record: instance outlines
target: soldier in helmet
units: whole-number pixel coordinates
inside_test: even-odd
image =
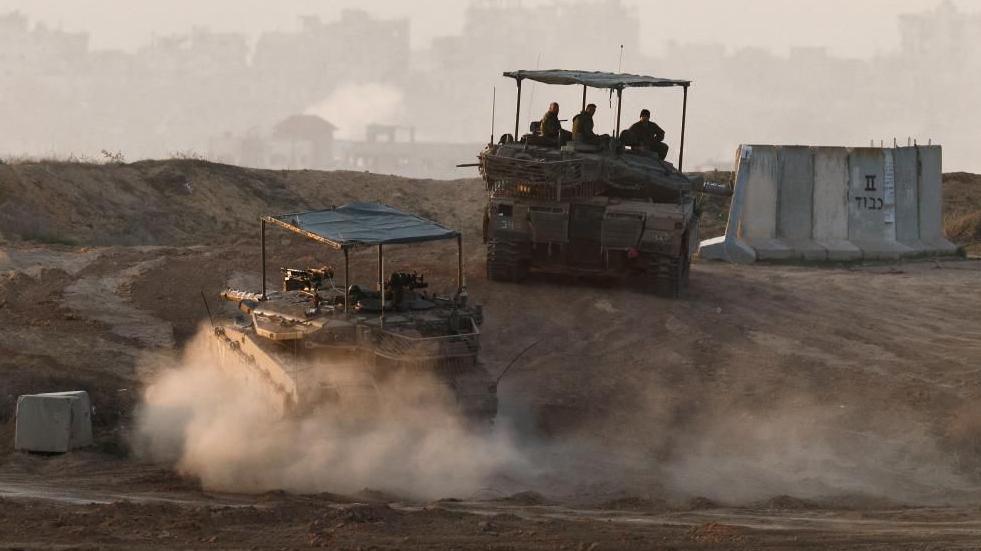
[[[640,115],[640,120],[632,125],[628,130],[629,139],[624,140],[624,144],[642,148],[655,152],[662,160],[666,158],[669,148],[667,144],[663,141],[665,137],[665,131],[657,124],[651,120],[651,112],[646,108],[641,110]]]
[[[588,104],[584,110],[573,118],[573,124],[572,137],[575,142],[593,145],[604,145],[609,139],[609,135],[596,135],[593,130],[594,126],[593,116],[596,111],[596,104]]]
[[[558,117],[559,113],[559,104],[553,101],[549,106],[548,110],[541,119],[539,131],[542,137],[549,140],[554,141],[556,145],[560,145],[569,139],[571,135],[569,132],[561,128],[561,122]]]

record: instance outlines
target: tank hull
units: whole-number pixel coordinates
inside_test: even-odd
[[[651,155],[618,153],[612,151],[584,152],[567,149],[532,147],[522,144],[491,145],[481,153],[481,170],[488,192],[488,203],[484,223],[484,239],[487,246],[487,276],[495,281],[520,281],[531,272],[564,273],[638,278],[657,293],[674,297],[682,295],[687,288],[691,254],[698,240],[698,216],[693,182],[671,165]]]
[[[380,410],[401,392],[395,387],[410,386],[416,390],[425,390],[431,400],[438,400],[451,412],[475,424],[491,424],[497,409],[496,384],[479,360],[481,309],[454,300],[432,297],[428,301],[417,296],[411,303],[414,307],[385,313],[362,311],[345,312],[343,306],[323,306],[313,310],[306,291],[294,290],[270,293],[266,299],[257,300],[255,293],[227,290],[221,296],[233,301],[240,298],[239,310],[245,314],[237,322],[220,325],[213,332],[223,370],[252,383],[268,401],[273,412],[280,415],[300,415],[327,404],[339,405],[347,411],[358,411],[368,414]]]

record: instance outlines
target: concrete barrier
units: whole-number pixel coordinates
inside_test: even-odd
[[[742,146],[738,152],[734,193],[725,236],[703,241],[698,254],[704,258],[746,263],[757,260],[848,261],[866,259],[897,259],[902,257],[953,254],[957,248],[944,237],[942,223],[941,146],[920,146],[896,148],[853,148],[761,145]]]
[[[742,217],[742,212],[744,208],[747,186],[745,182],[749,176],[749,163],[744,163],[740,160],[748,158],[752,150],[751,146],[741,146],[737,151],[735,179],[734,189],[730,205],[730,212],[727,222],[727,229],[724,235],[701,242],[700,248],[701,254],[710,253],[714,251],[715,259],[738,263],[753,263],[756,259],[756,251],[737,237],[739,221]]]
[[[19,396],[17,403],[15,429],[15,450],[38,452],[56,452],[63,453],[75,448],[92,445],[91,406],[87,392],[80,391]]]

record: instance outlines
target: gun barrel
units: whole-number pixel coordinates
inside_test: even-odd
[[[714,182],[703,182],[699,191],[706,194],[722,196],[731,196],[733,193],[732,189],[726,184]]]
[[[228,288],[222,291],[219,295],[221,299],[234,302],[240,302],[244,300],[249,300],[259,302],[262,300],[261,293]]]

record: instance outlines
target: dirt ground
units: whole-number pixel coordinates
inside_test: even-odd
[[[754,549],[758,548],[973,549],[981,547],[981,292],[981,261],[959,259],[822,267],[696,263],[687,300],[666,300],[598,281],[532,279],[522,286],[486,282],[478,238],[482,192],[474,181],[432,182],[350,173],[252,171],[190,161],[101,167],[70,165],[0,165],[0,300],[0,548],[134,548],[537,549]],[[370,487],[356,494],[215,493],[196,480],[131,453],[132,413],[150,376],[148,358],[174,356],[207,318],[202,299],[257,268],[255,216],[267,209],[278,212],[352,201],[383,199],[464,229],[470,293],[486,307],[482,356],[489,370],[498,375],[526,346],[535,345],[500,381],[500,426],[510,428],[535,467],[530,472],[499,472],[474,494],[422,500]],[[69,389],[86,389],[93,397],[96,446],[60,457],[13,453],[13,412],[19,394]],[[437,247],[405,250],[391,261],[422,268],[437,286],[453,277],[453,251]],[[981,187],[977,177],[958,174],[945,194],[950,221],[976,216]],[[281,237],[270,250],[271,263],[333,261],[318,248]],[[375,265],[366,257],[355,277],[369,277]],[[955,237],[972,247],[970,228]]]

